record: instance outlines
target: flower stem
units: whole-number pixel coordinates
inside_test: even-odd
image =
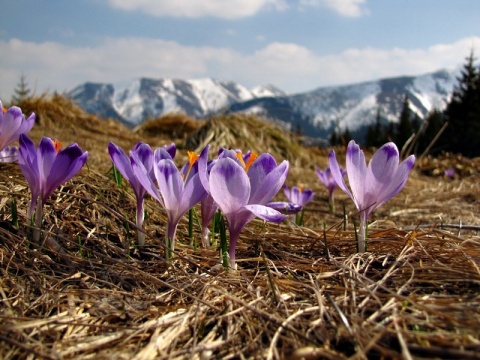
[[[235,255],[236,249],[236,245],[238,238],[239,235],[233,236],[233,238],[231,233],[230,236],[229,255],[230,268],[231,272],[232,270],[236,270],[236,260]]]
[[[331,192],[329,198],[329,209],[331,214],[333,214],[335,211],[334,196],[333,192]]]
[[[173,258],[173,253],[175,246],[175,239],[176,231],[178,223],[173,223],[169,220],[167,226],[167,231],[165,239],[165,259],[169,259]]]
[[[33,231],[33,241],[37,243],[39,242],[40,238],[40,234],[42,221],[43,215],[43,204],[41,199],[39,199],[36,206],[35,215],[35,225]]]
[[[138,200],[137,204],[136,215],[136,223],[137,229],[138,245],[141,247],[145,245],[145,234],[139,229],[142,229],[144,220],[144,207],[143,198],[142,200]]]
[[[366,211],[361,211],[360,214],[360,221],[358,235],[358,252],[360,253],[364,253],[366,249],[366,232],[367,220]]]

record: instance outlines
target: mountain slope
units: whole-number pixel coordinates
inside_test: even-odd
[[[456,81],[459,69],[443,70],[420,76],[408,76],[389,78],[349,85],[324,87],[307,92],[289,95],[271,85],[249,89],[234,82],[221,81],[209,78],[192,80],[141,78],[126,84],[100,84],[88,83],[78,86],[67,94],[81,107],[88,112],[104,117],[112,117],[132,127],[152,118],[159,117],[168,113],[179,112],[194,118],[202,118],[221,113],[243,113],[260,115],[270,120],[281,123],[293,130],[297,130],[311,137],[327,137],[334,128],[342,130],[348,129],[353,133],[362,133],[368,124],[374,123],[378,110],[385,121],[396,122],[402,107],[403,97],[407,94],[410,100],[412,111],[422,118],[434,108],[443,109]]]
[[[282,91],[272,86],[264,87],[257,87],[251,90],[237,83],[217,80],[209,78],[191,80],[169,79],[155,79],[141,78],[126,84],[115,85],[111,84],[104,84],[86,83],[77,87],[71,91],[67,95],[88,112],[103,116],[112,117],[131,126],[135,126],[151,118],[174,112],[180,112],[195,118],[206,117],[227,108],[230,104],[247,100],[260,96],[271,96],[284,95]]]

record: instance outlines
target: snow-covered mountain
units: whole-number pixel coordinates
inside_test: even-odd
[[[432,109],[444,109],[459,75],[459,69],[447,71],[443,70],[416,77],[408,76],[384,79],[350,85],[325,87],[319,88],[313,91],[288,96],[266,97],[253,99],[240,103],[233,104],[228,110],[232,112],[241,112],[255,114],[287,124],[292,130],[299,130],[312,137],[327,137],[335,127],[343,131],[348,128],[349,132],[362,134],[368,125],[374,122],[379,111],[382,118],[386,121],[397,122],[403,105],[404,96],[408,95],[411,110],[423,119]]]
[[[204,118],[214,114],[238,112],[257,114],[273,121],[280,122],[311,137],[327,137],[335,128],[361,134],[369,124],[374,123],[378,110],[385,121],[398,121],[404,96],[408,95],[412,110],[422,118],[433,109],[443,109],[456,83],[460,68],[453,70],[443,70],[419,76],[407,76],[383,79],[350,85],[323,87],[307,92],[289,95],[273,86],[262,86],[250,89],[234,82],[219,81],[210,78],[191,80],[141,78],[125,84],[104,84],[86,83],[75,88],[67,94],[88,112],[104,117],[112,117],[132,127],[152,118],[173,112],[181,112],[195,118]]]
[[[260,86],[250,90],[235,82],[220,81],[209,78],[191,80],[169,79],[158,79],[140,78],[129,83],[116,85],[110,84],[86,83],[75,88],[67,94],[85,110],[103,117],[112,117],[130,126],[135,126],[151,118],[174,112],[181,112],[195,118],[203,118],[227,109],[231,104],[266,96],[282,96],[286,94],[272,85],[266,86]]]

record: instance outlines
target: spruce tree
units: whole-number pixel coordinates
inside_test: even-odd
[[[453,152],[460,153],[466,156],[472,157],[480,155],[480,89],[479,70],[475,65],[475,58],[473,52],[467,57],[457,84],[454,89],[450,100],[445,110],[445,117],[448,122],[448,126],[442,139],[449,144],[448,149]]]
[[[11,101],[13,105],[17,105],[18,104],[29,97],[31,92],[26,81],[26,77],[22,73],[14,91]]]
[[[413,134],[412,117],[412,112],[410,108],[410,102],[407,94],[405,94],[402,105],[402,109],[400,114],[399,121],[394,138],[394,142],[396,143],[399,148],[402,148],[406,142],[411,136]]]

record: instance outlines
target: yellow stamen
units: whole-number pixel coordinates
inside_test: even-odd
[[[8,112],[6,111],[8,110],[4,107],[2,107],[3,114],[4,113]]]
[[[299,185],[298,187],[300,192],[302,193],[304,189],[304,186],[303,185]]]

